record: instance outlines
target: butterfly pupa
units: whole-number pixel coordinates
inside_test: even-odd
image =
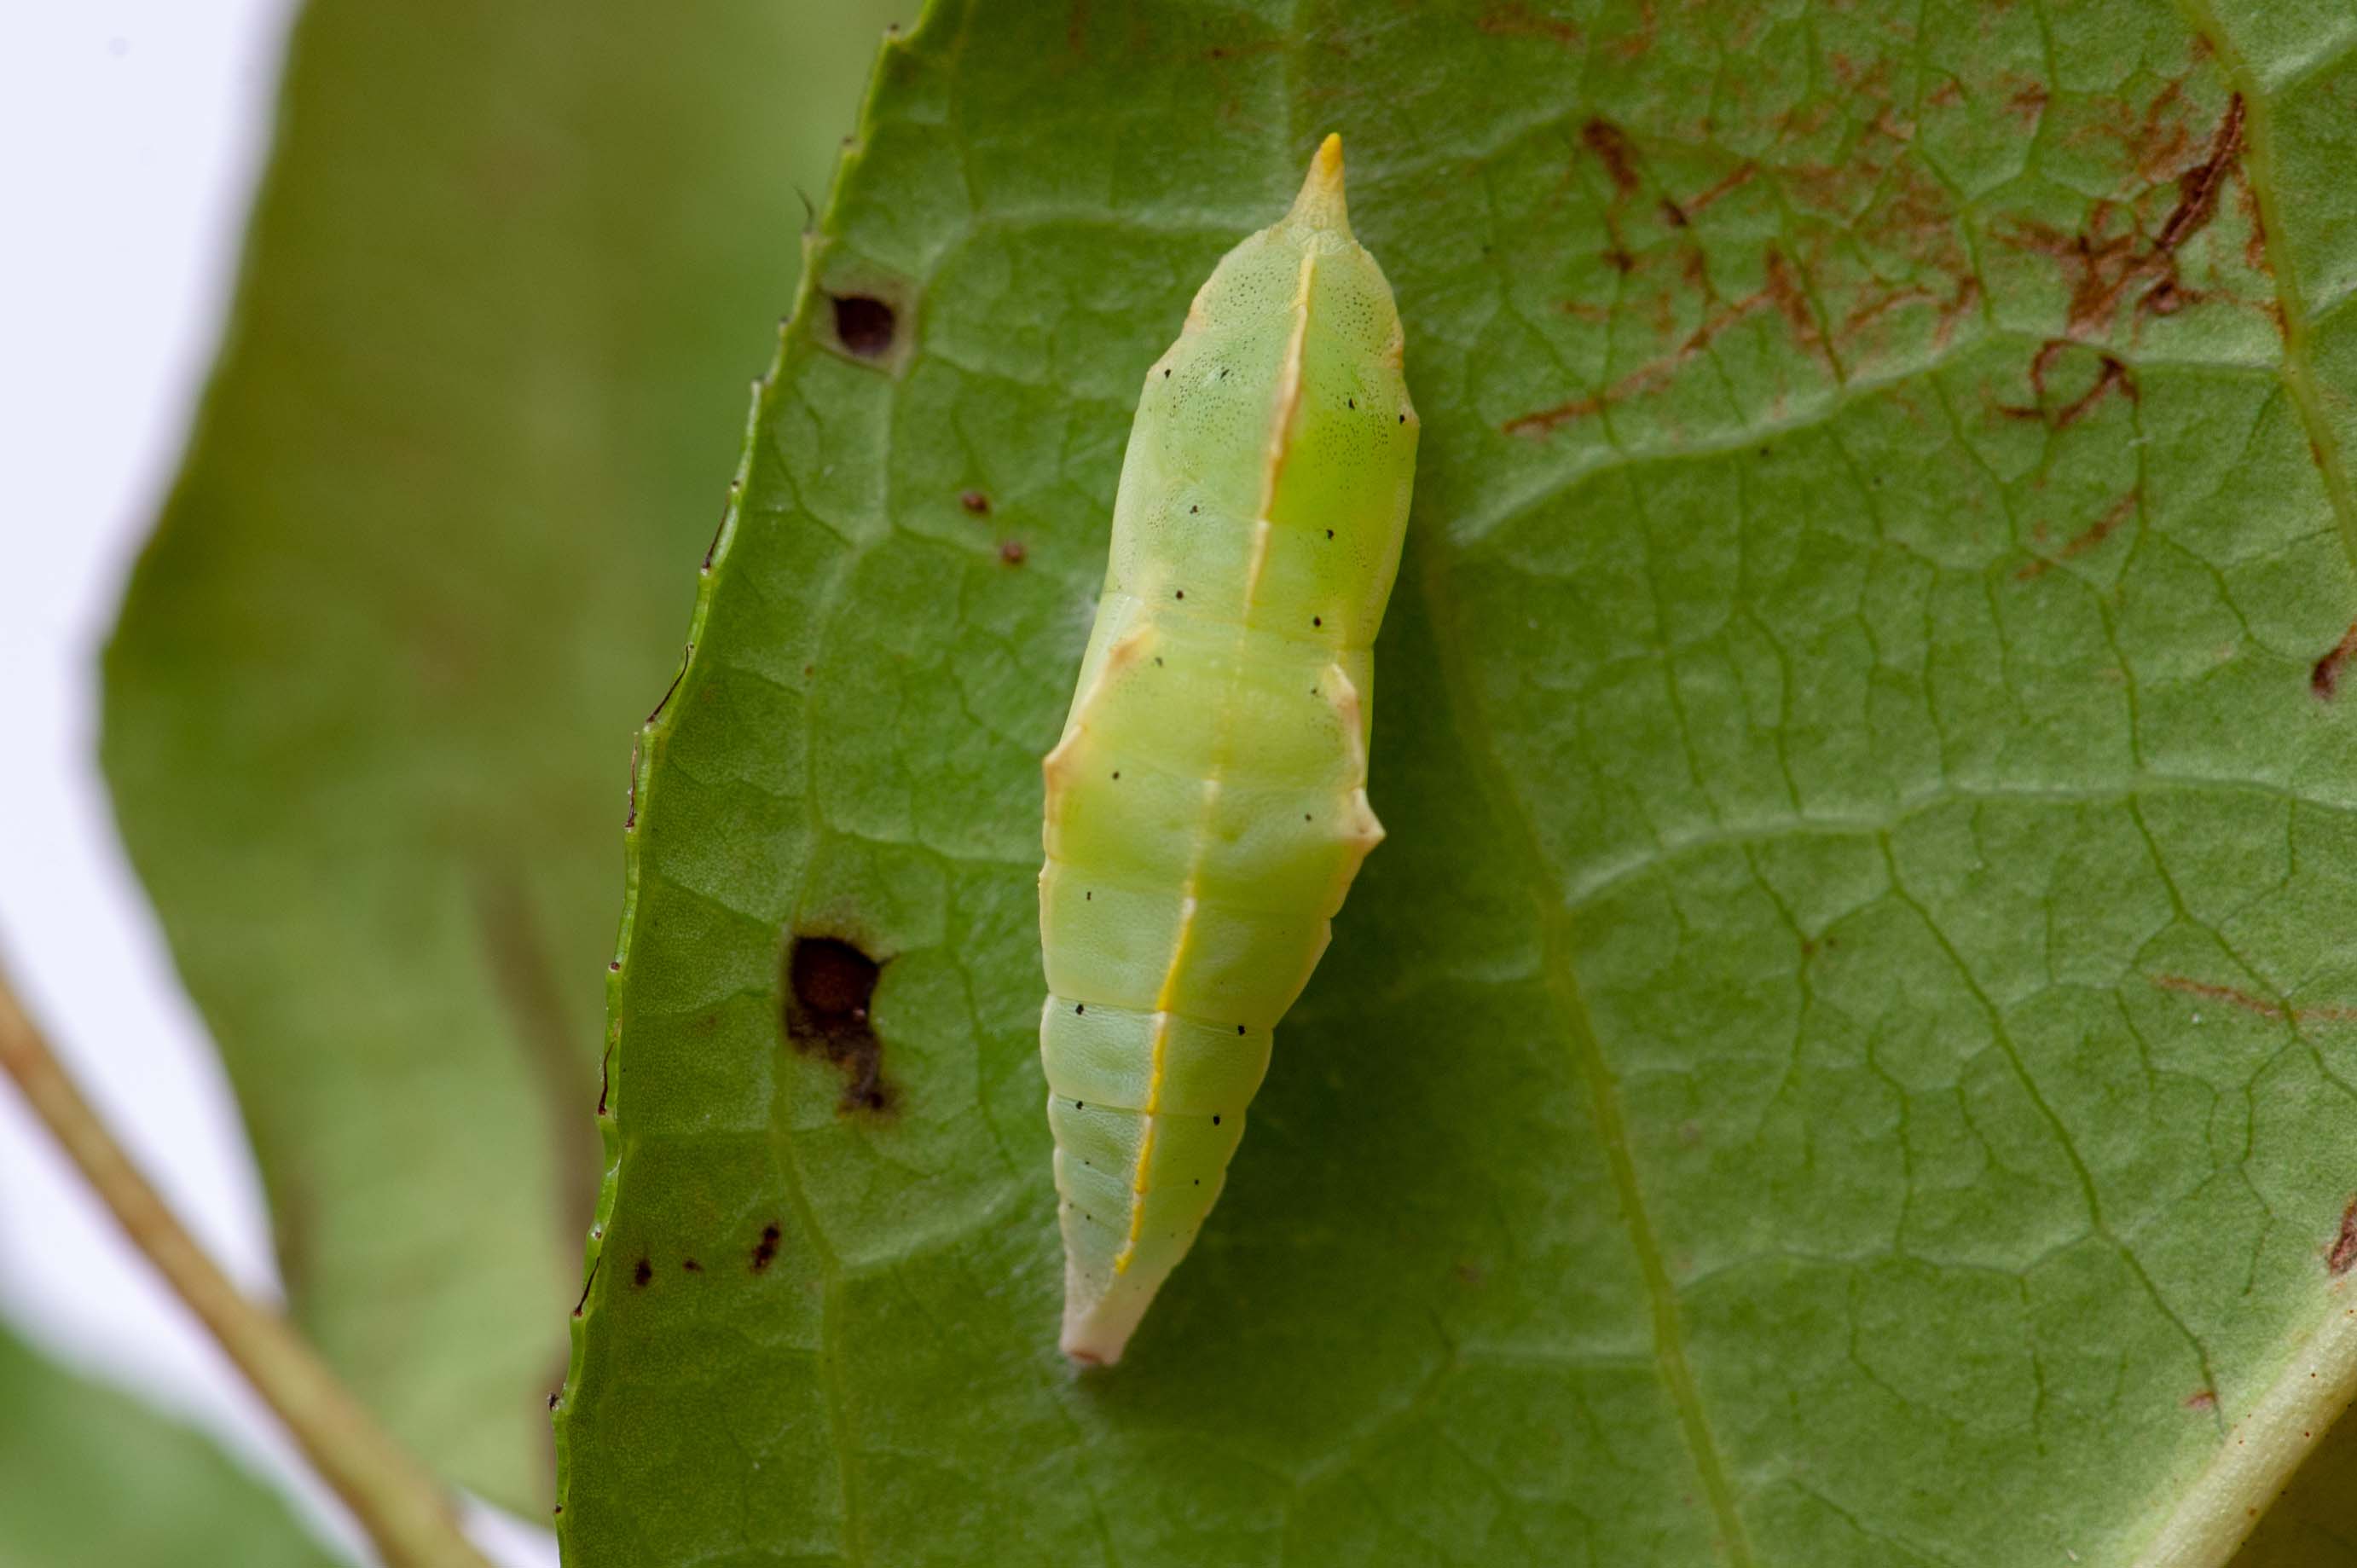
[[[1274,1027],[1307,983],[1360,864],[1383,834],[1366,798],[1372,648],[1402,554],[1419,426],[1405,384],[1403,328],[1383,272],[1350,230],[1340,137],[1328,136],[1288,213],[1230,251],[1195,296],[1178,340],[1146,372],[1117,493],[1103,591],[1061,738],[1046,757],[1045,864],[1039,885],[1048,995],[1040,1031],[1067,1273],[1061,1349],[1079,1363],[1112,1364],[1211,1210],[1270,1059]]]

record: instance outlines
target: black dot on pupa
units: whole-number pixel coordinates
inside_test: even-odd
[[[1222,1118],[1219,1114],[1214,1114],[1211,1119],[1214,1126],[1221,1125]]]
[[[1334,537],[1334,530],[1330,529],[1324,530],[1326,538],[1329,540]]]
[[[1182,601],[1185,596],[1183,589],[1175,591],[1174,597]]]
[[[1199,505],[1190,505],[1189,510],[1189,515],[1197,514],[1200,510]]]
[[[1245,1026],[1240,1024],[1236,1027],[1236,1032],[1239,1036],[1245,1035],[1247,1031]]]
[[[1165,367],[1162,372],[1165,379],[1168,379],[1171,373],[1170,368]]]
[[[1076,1110],[1085,1110],[1084,1102],[1075,1100],[1074,1104]]]
[[[1121,774],[1119,770],[1114,770],[1111,776],[1113,779],[1117,780],[1121,778]]]
[[[1084,1004],[1076,1004],[1074,1010],[1076,1015],[1084,1015],[1085,1009]]]
[[[1404,424],[1405,421],[1405,413],[1401,413],[1398,417],[1398,423]]]
[[[1322,617],[1313,616],[1313,627],[1322,628]]]

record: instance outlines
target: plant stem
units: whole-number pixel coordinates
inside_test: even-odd
[[[246,1298],[185,1229],[75,1086],[0,972],[0,1068],[18,1085],[30,1106],[107,1206],[129,1240],[147,1258],[281,1420],[328,1485],[345,1502],[392,1568],[489,1568],[463,1534],[441,1485],[384,1431],[283,1317]]]

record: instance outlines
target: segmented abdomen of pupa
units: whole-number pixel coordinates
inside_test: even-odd
[[[1195,298],[1179,338],[1147,372],[1118,491],[1105,588],[1063,735],[1048,757],[1040,921],[1049,989],[1040,1031],[1067,1272],[1062,1349],[1082,1363],[1114,1362],[1217,1200],[1271,1057],[1274,1027],[1309,979],[1358,866],[1383,833],[1366,800],[1373,643],[1398,565],[1413,478],[1417,422],[1404,384],[1400,323],[1386,281],[1348,225],[1339,137],[1327,138],[1286,217],[1231,251]]]

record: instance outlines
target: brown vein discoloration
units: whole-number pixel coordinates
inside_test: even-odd
[[[2176,975],[2152,976],[2151,984],[2159,989],[2218,1002],[2273,1021],[2291,1023],[2295,1025],[2357,1023],[2357,1007],[2333,1006],[2294,1008],[2237,988]]]
[[[2135,512],[2139,493],[2131,491],[2119,498],[2101,518],[2068,541],[2055,555],[2033,561],[2014,573],[2015,581],[2030,581],[2043,575],[2061,561],[2074,559],[2088,553],[2103,542],[2124,521]]]
[[[2213,220],[2244,150],[2246,113],[2244,97],[2233,94],[2202,160],[2178,176],[2178,199],[2147,242],[2131,212],[2129,229],[2115,231],[2112,220],[2125,209],[2112,200],[2096,201],[2082,231],[2067,235],[2048,225],[2027,221],[1996,231],[1996,237],[2015,248],[2050,255],[2071,274],[2072,292],[2065,312],[2067,334],[2077,338],[2097,338],[2109,330],[2119,304],[2134,292],[2139,314],[2171,315],[2192,297],[2179,279],[2177,252]]]

